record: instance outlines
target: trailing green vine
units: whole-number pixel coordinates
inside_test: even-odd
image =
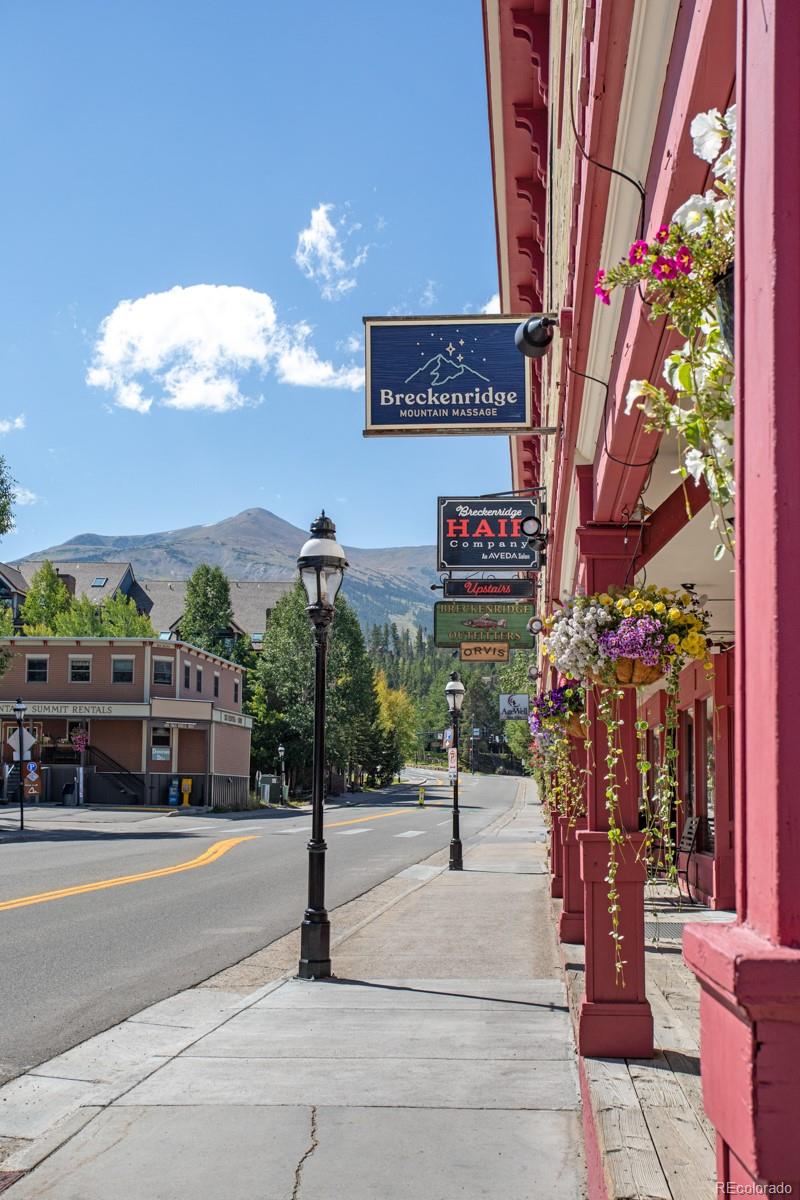
[[[605,880],[608,886],[608,910],[611,920],[610,936],[614,943],[614,956],[615,976],[618,984],[625,987],[624,972],[626,961],[623,957],[622,943],[624,936],[620,931],[620,896],[617,884],[620,856],[625,844],[625,834],[620,822],[619,799],[619,769],[623,754],[619,733],[623,722],[619,716],[619,703],[623,696],[622,689],[610,687],[600,687],[598,691],[597,714],[606,732],[607,749],[605,761],[604,795],[608,824],[609,857],[607,874]]]

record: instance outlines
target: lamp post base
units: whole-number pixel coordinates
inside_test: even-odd
[[[302,979],[319,979],[330,978],[332,974],[330,954],[330,923],[326,916],[322,919],[315,919],[307,916],[301,926],[301,952],[298,969],[298,977]]]
[[[451,840],[450,847],[450,851],[449,870],[463,870],[463,860],[462,845],[460,840]]]

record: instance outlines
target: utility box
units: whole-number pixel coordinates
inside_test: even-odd
[[[281,781],[279,776],[275,775],[262,774],[260,780],[260,799],[262,803],[278,804],[282,803],[281,789]]]

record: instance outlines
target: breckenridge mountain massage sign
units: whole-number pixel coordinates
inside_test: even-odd
[[[521,355],[514,342],[514,332],[522,317],[493,317],[479,316],[423,318],[419,317],[397,318],[365,317],[366,385],[366,436],[444,434],[503,434],[531,428],[532,421],[530,360]]]

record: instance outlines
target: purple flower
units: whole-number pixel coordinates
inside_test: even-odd
[[[607,631],[601,634],[598,640],[600,647],[612,661],[622,658],[638,659],[648,666],[658,666],[663,653],[665,633],[662,624],[651,616],[623,618],[617,629]]]

